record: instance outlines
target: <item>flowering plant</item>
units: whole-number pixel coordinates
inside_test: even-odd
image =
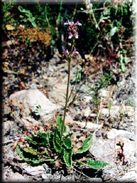
[[[78,52],[74,46],[75,42],[75,39],[78,39],[78,27],[76,26],[81,26],[82,24],[78,21],[77,20],[75,24],[74,21],[72,21],[66,20],[68,21],[64,23],[64,25],[68,25],[67,32],[68,30],[68,36],[69,34],[68,38],[71,39],[72,39],[71,46],[71,51],[68,51],[68,49],[65,50],[66,55],[68,59],[68,79],[67,84],[66,99],[64,112],[63,123],[61,133],[62,136],[65,120],[67,107],[68,99],[69,88],[70,78],[70,72],[71,58],[76,54],[78,54]]]
[[[71,137],[73,133],[66,133],[65,119],[66,115],[68,100],[68,92],[69,90],[70,76],[71,60],[74,54],[79,54],[74,46],[74,42],[78,37],[78,30],[77,26],[78,26],[82,25],[81,24],[78,20],[75,24],[73,21],[68,21],[63,25],[68,25],[68,33],[69,37],[72,41],[71,47],[71,51],[65,50],[66,55],[68,60],[68,77],[67,84],[66,97],[63,120],[61,116],[60,115],[57,119],[57,124],[53,130],[52,131],[52,132],[39,133],[35,136],[31,136],[25,139],[27,143],[26,148],[23,148],[19,146],[21,145],[17,145],[16,149],[21,158],[25,161],[29,163],[36,164],[34,165],[39,164],[46,161],[45,160],[45,159],[50,163],[58,166],[63,167],[64,162],[67,168],[72,168],[77,171],[79,172],[78,170],[73,167],[77,164],[87,166],[93,169],[100,169],[109,164],[108,163],[94,160],[87,160],[87,162],[83,162],[80,158],[79,154],[83,155],[82,154],[88,151],[93,143],[92,133],[90,136],[84,140],[80,148],[78,147],[75,151],[73,146],[72,148],[72,141]],[[42,146],[43,151],[39,153],[40,147],[38,146]]]

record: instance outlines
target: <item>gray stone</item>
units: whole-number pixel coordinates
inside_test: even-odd
[[[117,137],[124,137],[128,139],[132,138],[134,134],[133,134],[130,132],[123,130],[111,129],[107,134],[107,138],[110,139],[115,139]]]
[[[10,133],[10,129],[14,128],[13,127],[14,122],[12,121],[5,121],[7,122],[3,122],[3,127],[2,131],[3,129],[3,134],[6,135],[8,133]]]
[[[116,106],[112,106],[110,110],[110,116],[112,117],[116,117],[120,116],[121,112],[122,112],[127,115],[127,116],[132,117],[134,118],[135,114],[134,107],[128,106],[124,106],[120,107],[122,106],[118,106],[114,105]],[[109,109],[107,108],[101,108],[100,113],[102,114],[100,115],[107,116],[109,115]]]
[[[108,181],[111,182],[109,181],[113,182],[111,181],[115,182],[119,173],[119,170],[117,166],[115,165],[109,165],[111,166],[106,166],[103,170],[103,176],[102,176],[104,181]]]
[[[85,122],[81,121],[83,122],[74,121],[74,122],[82,127],[85,127],[85,125],[87,129],[92,129],[90,130],[94,131],[98,129],[101,129],[102,128],[102,124],[97,124],[87,121],[89,122]]]
[[[99,92],[99,96],[102,97],[108,98],[109,96],[109,91],[108,91],[105,89],[101,89]]]
[[[35,117],[39,117],[42,121],[47,121],[53,118],[56,110],[59,108],[56,104],[54,104],[41,92],[37,89],[31,89],[27,90],[24,90],[17,92],[13,94],[9,97],[10,105],[12,106],[14,114],[14,117],[19,119],[20,117],[19,115],[21,110],[22,119],[23,118],[23,116],[25,121],[27,117],[28,122],[34,123],[33,122],[35,121],[31,114],[35,115]]]
[[[23,165],[24,170],[28,173],[35,176],[36,175],[42,174],[45,170],[43,166],[41,165],[34,167],[30,166],[25,163]]]
[[[50,182],[50,180],[52,176],[51,174],[44,173],[42,174],[41,175],[41,176],[45,183],[46,182]]]
[[[59,174],[55,173],[57,174],[51,175],[50,180],[50,181],[57,182],[61,182],[61,176],[62,178],[61,174],[57,173]]]
[[[28,182],[28,179],[27,179],[17,172],[13,174],[8,181],[13,181],[11,182],[15,181],[19,182],[18,181]],[[30,181],[29,180],[29,182],[30,182]]]
[[[74,175],[69,175],[67,176],[62,176],[61,178],[61,182],[75,182],[75,178]]]
[[[117,179],[117,181],[121,181],[122,182],[126,181],[127,182],[132,182],[130,181],[136,182],[137,180],[137,171],[133,170],[135,171],[132,171],[125,173],[126,174]]]
[[[90,183],[94,182],[98,182],[96,183],[101,182],[102,182],[102,179],[100,178],[89,178],[89,180],[88,178],[86,182],[92,182]]]
[[[101,138],[97,138],[93,136],[93,144],[90,149],[91,150],[89,150],[91,154],[95,156],[98,159],[96,160],[104,161],[111,164],[112,165],[116,164],[115,163],[115,141],[113,140],[105,139],[105,140]]]
[[[56,102],[58,106],[63,107],[65,106],[66,90],[67,86],[68,85],[62,82],[58,82],[54,84],[53,89],[49,94],[49,98],[50,96],[55,102],[55,104]],[[71,91],[70,87],[69,86],[69,96]]]
[[[89,103],[93,98],[90,96],[84,96],[84,100],[83,98],[84,102]]]

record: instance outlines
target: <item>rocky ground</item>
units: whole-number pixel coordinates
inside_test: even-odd
[[[93,102],[93,93],[88,86],[94,87],[104,73],[106,59],[100,57],[96,58],[86,54],[83,60],[80,55],[73,59],[71,67],[71,86],[70,91],[71,95],[66,120],[67,128],[75,134],[75,144],[78,144],[78,136],[82,137],[86,134],[93,133],[93,145],[89,152],[93,156],[98,160],[109,162],[110,165],[98,171],[94,171],[85,167],[78,172],[71,170],[66,176],[61,169],[51,168],[44,164],[34,167],[22,161],[15,150],[17,143],[29,134],[33,134],[44,131],[55,125],[55,120],[58,115],[63,115],[63,109],[65,101],[65,96],[67,80],[67,61],[59,54],[57,48],[53,57],[49,59],[45,53],[45,48],[38,44],[28,47],[21,45],[15,40],[12,40],[3,42],[3,61],[2,65],[3,73],[3,96],[2,100],[3,108],[3,129],[2,127],[3,139],[2,144],[3,150],[2,159],[3,171],[2,176],[4,181],[28,181],[78,182],[84,181],[93,182],[136,182],[137,177],[135,137],[136,128],[135,121],[135,74],[133,62],[135,58],[130,58],[126,73],[118,72],[118,67],[116,63],[111,66],[114,74],[109,85],[99,91],[98,95],[99,101],[97,106]],[[81,77],[77,78],[78,74],[79,72]],[[110,101],[112,106],[108,108]]]

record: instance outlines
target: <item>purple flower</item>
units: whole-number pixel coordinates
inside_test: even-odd
[[[71,39],[73,36],[74,35],[70,32],[68,32],[69,36],[68,38]]]
[[[77,20],[75,24],[74,21],[69,21],[68,19],[66,23],[64,23],[64,25],[68,25],[68,30],[67,28],[68,32],[68,36],[69,34],[68,38],[71,39],[73,37],[76,39],[78,39],[78,31],[76,30],[78,30],[77,26],[81,26],[82,24],[78,21]]]
[[[78,21],[74,24],[77,25],[81,26],[82,24]]]
[[[67,22],[64,23],[64,25],[68,25],[73,26],[74,25],[74,21],[71,21],[71,23],[68,19]]]
[[[72,53],[74,54],[78,54],[78,50],[77,52],[76,47]]]
[[[71,26],[75,25],[78,26],[76,25],[81,26],[82,24],[78,21],[77,20],[75,24],[74,21],[71,21],[71,23],[68,19],[67,22],[64,23],[64,25],[70,25]]]
[[[76,49],[76,47],[73,52],[69,52],[68,49],[65,49],[65,54],[67,54],[67,56],[73,57],[74,54],[78,54],[79,53]]]
[[[64,25],[70,25],[70,23],[68,19],[67,22],[64,23]]]
[[[65,49],[65,53],[68,54],[69,54],[69,53],[68,49]]]
[[[78,32],[75,32],[74,35],[75,38],[78,39]]]
[[[71,21],[69,25],[72,26],[74,25],[74,21]]]

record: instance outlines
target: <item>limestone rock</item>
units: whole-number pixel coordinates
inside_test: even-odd
[[[13,126],[14,122],[11,121],[7,121],[3,123],[3,129],[2,127],[3,133],[4,135],[8,134],[10,131],[10,130]]]
[[[119,178],[118,179],[119,182],[132,182],[130,181],[135,182],[137,181],[137,172],[135,171],[131,171],[129,172],[128,172],[123,176]]]
[[[106,139],[98,138],[94,136],[93,137],[93,144],[89,150],[91,154],[95,156],[97,160],[104,161],[110,164],[109,166],[105,167],[105,173],[107,169],[107,176],[110,172],[110,177],[117,177],[118,172],[117,171],[119,171],[118,169],[122,168],[123,170],[124,166],[122,164],[122,160],[119,159],[118,156],[119,151],[117,147],[118,147],[118,144],[120,141],[123,142],[124,146],[123,145],[124,162],[126,163],[135,165],[137,160],[136,161],[135,152],[135,142],[127,139],[123,137],[118,137],[114,139]],[[113,168],[109,168],[110,165]],[[120,146],[119,147],[120,149]],[[116,169],[116,172],[115,171]]]
[[[86,110],[85,108],[83,112],[85,117],[89,117],[91,113],[91,111],[90,107],[87,107]]]
[[[26,177],[24,177],[20,174],[17,172],[13,174],[9,180],[10,181],[14,182],[15,181],[19,182],[18,181],[28,182],[27,178],[26,180],[25,178]],[[30,181],[29,180],[29,182],[30,182]]]
[[[102,138],[98,138],[94,137],[93,140],[93,144],[90,149],[90,151],[89,149],[90,153],[94,155],[98,160],[103,161],[104,161],[111,164],[112,165],[116,164],[115,163],[115,142],[112,140],[107,139],[103,140]]]
[[[107,138],[110,139],[115,139],[117,137],[124,137],[128,139],[132,138],[133,135],[135,135],[130,132],[123,130],[111,129],[107,134]]]
[[[135,115],[134,107],[128,106],[124,106],[120,107],[122,106],[118,106],[114,105],[116,106],[112,106],[110,110],[110,114],[111,117],[115,117],[119,116],[121,112],[125,113],[126,115],[130,117],[134,117]],[[109,109],[107,108],[102,108],[100,111],[101,115],[106,116],[108,116],[109,114]]]
[[[108,98],[109,96],[109,91],[108,91],[105,89],[101,89],[99,93],[99,96],[102,97]]]
[[[62,82],[57,82],[53,87],[53,88],[52,92],[49,93],[49,97],[51,97],[55,102],[56,103],[60,106],[63,107],[65,106],[65,102],[66,92],[67,84],[66,84]],[[69,90],[69,95],[70,93],[70,88]]]
[[[31,89],[33,88],[26,90],[19,91],[11,95],[10,95],[9,99],[13,114],[15,118],[20,119],[20,115],[22,118],[22,119],[27,120],[27,121],[32,123],[37,121],[39,120],[43,121],[47,121],[53,118],[55,112],[59,107],[51,102],[42,92],[37,89]]]
[[[89,122],[81,122],[75,121],[76,124],[81,125],[81,126],[83,129],[86,125],[86,128],[91,130],[94,131],[98,129],[101,129],[102,128],[102,124],[100,125],[101,124],[97,124],[87,121]]]
[[[25,162],[23,167],[28,174],[34,175],[38,175],[44,173],[45,170],[43,166],[41,165],[34,167],[26,165],[28,166],[26,166]]]
[[[84,96],[84,102],[86,103],[90,103],[90,102],[93,98],[90,96]]]

